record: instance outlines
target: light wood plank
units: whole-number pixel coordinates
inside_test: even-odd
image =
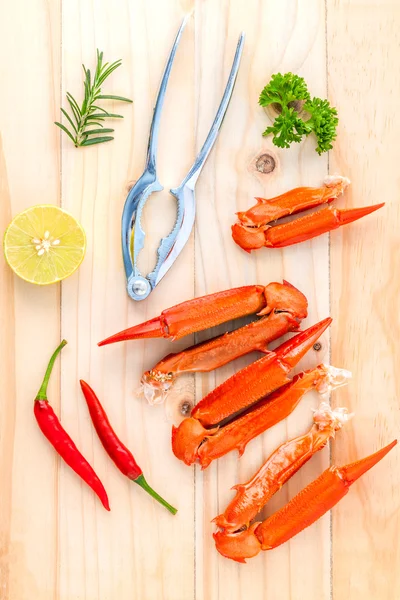
[[[353,370],[354,383],[334,398],[355,412],[355,419],[333,446],[334,463],[343,464],[370,453],[397,437],[399,428],[397,368],[400,359],[398,345],[400,326],[397,314],[399,285],[398,240],[399,209],[398,194],[398,142],[400,126],[397,116],[400,79],[398,67],[399,47],[400,7],[396,1],[372,2],[341,2],[328,0],[328,15],[329,94],[340,115],[339,135],[331,160],[331,171],[345,171],[352,181],[351,189],[339,205],[351,207],[367,205],[385,201],[385,208],[372,216],[331,236],[332,314],[334,320],[332,344],[332,361]],[[400,505],[398,452],[396,448],[390,456],[357,484],[333,512],[333,600],[392,599],[400,597],[400,580],[398,570],[399,509]]]
[[[216,147],[199,182],[196,236],[196,296],[239,285],[287,279],[307,295],[310,305],[308,325],[327,316],[329,311],[328,276],[328,241],[326,236],[312,242],[280,251],[261,250],[250,257],[233,244],[230,232],[235,212],[252,206],[255,196],[271,197],[298,185],[319,185],[326,174],[327,158],[318,158],[312,141],[289,150],[277,151],[269,139],[263,139],[261,135],[269,120],[258,106],[258,94],[274,72],[291,70],[305,76],[314,94],[323,96],[326,89],[325,34],[324,5],[320,2],[247,2],[245,10],[242,2],[231,1],[218,6],[200,2],[195,5],[199,40],[197,55],[199,79],[198,101],[199,105],[198,145],[206,132],[222,92],[239,33],[243,29],[247,35],[244,55],[235,92]],[[222,511],[232,496],[231,485],[247,480],[279,443],[308,429],[311,422],[311,407],[317,405],[318,399],[309,395],[290,418],[250,444],[241,461],[233,454],[221,459],[203,474],[196,473],[197,521],[202,523],[197,538],[197,598],[238,600],[251,594],[252,599],[328,599],[330,594],[329,571],[330,567],[329,516],[288,544],[270,553],[263,553],[246,565],[238,565],[219,556],[213,545],[211,519]],[[267,511],[272,512],[324,469],[329,461],[327,451],[318,455],[293,478],[280,496],[270,502]],[[244,360],[198,379],[197,399],[244,364]],[[272,175],[263,176],[255,174],[254,159],[264,152],[271,152],[278,164]],[[313,352],[300,366],[308,367],[328,358],[328,335],[325,335],[321,354]]]
[[[327,316],[331,302],[333,318],[332,364],[353,370],[354,383],[333,396],[334,404],[349,406],[357,415],[333,445],[333,460],[339,465],[370,452],[394,438],[399,425],[397,405],[397,231],[400,216],[396,197],[398,73],[400,11],[395,0],[326,0],[310,0],[205,2],[200,0],[113,0],[84,1],[54,2],[0,2],[0,71],[4,84],[0,101],[0,233],[16,212],[37,203],[59,203],[62,189],[62,205],[82,221],[88,236],[88,253],[80,270],[60,287],[36,288],[16,279],[0,258],[0,379],[3,385],[0,414],[0,600],[111,600],[226,600],[329,600],[391,600],[400,596],[396,549],[399,532],[399,471],[396,451],[353,489],[333,512],[333,581],[329,515],[282,547],[239,566],[221,557],[215,552],[210,521],[229,502],[231,485],[247,479],[279,443],[308,429],[318,397],[309,394],[290,418],[250,444],[242,459],[228,455],[202,473],[177,462],[170,449],[171,422],[180,419],[180,402],[195,395],[197,400],[255,356],[203,376],[184,378],[164,407],[151,407],[135,396],[141,373],[172,349],[169,342],[159,340],[98,348],[95,343],[110,333],[159,314],[162,309],[189,298],[238,285],[288,279],[306,293],[311,306],[305,326]],[[305,76],[313,94],[325,97],[328,82],[330,100],[339,107],[339,137],[330,159],[330,171],[348,175],[354,184],[337,206],[358,206],[386,200],[385,211],[331,235],[330,256],[327,236],[283,251],[259,251],[250,257],[234,245],[229,232],[236,211],[248,208],[256,195],[271,196],[298,185],[319,185],[328,170],[327,157],[318,158],[312,141],[281,152],[260,135],[269,119],[257,104],[259,92],[273,72],[291,70]],[[148,234],[140,264],[144,271],[151,270],[158,241],[172,226],[176,209],[167,189],[179,183],[202,144],[220,100],[240,31],[246,31],[245,50],[235,92],[218,140],[198,184],[196,232],[169,274],[145,303],[135,303],[126,296],[120,249],[120,217],[128,187],[142,172],[152,110],[164,64],[182,17],[195,8],[178,50],[163,111],[158,170],[166,190],[149,201],[143,220]],[[108,82],[107,91],[134,97],[134,104],[113,106],[125,115],[111,144],[77,151],[52,123],[59,117],[61,75],[63,106],[67,89],[79,98],[83,87],[80,63],[94,64],[96,46],[104,50],[106,59],[123,58],[123,65]],[[46,363],[60,336],[61,309],[61,335],[70,341],[54,371],[49,396],[68,431],[96,469],[108,491],[113,512],[107,514],[91,491],[60,461],[38,431],[30,406]],[[153,486],[180,509],[174,518],[121,475],[108,459],[94,432],[77,382],[81,376],[94,386],[106,407],[113,425],[136,456]],[[267,506],[266,517],[328,466],[329,450],[314,457]],[[326,333],[320,353],[311,352],[300,368],[329,361],[329,337]],[[258,174],[254,161],[266,151],[277,160],[273,174]],[[174,351],[192,343],[189,337],[174,345]]]
[[[0,555],[1,559],[0,596],[6,600],[16,600],[33,597],[49,600],[55,597],[57,577],[57,525],[56,521],[58,460],[38,429],[33,416],[32,404],[46,363],[59,338],[59,286],[43,289],[24,283],[4,268],[2,259],[1,277],[2,339],[1,355],[2,371],[2,393],[0,450],[2,482],[0,495],[1,533]],[[13,4],[1,2],[0,37],[0,70],[3,84],[0,99],[0,129],[3,145],[1,156],[1,227],[2,233],[10,218],[25,208],[38,203],[59,204],[59,135],[53,123],[58,113],[60,38],[60,2],[48,4],[35,0],[28,4],[17,0]],[[55,410],[59,401],[57,367],[49,389]]]
[[[161,341],[133,342],[98,349],[95,343],[114,332],[159,314],[162,309],[193,296],[193,243],[189,244],[172,271],[144,303],[135,303],[126,294],[120,244],[121,214],[129,183],[138,178],[144,167],[151,115],[163,69],[175,35],[184,14],[179,3],[118,1],[112,4],[104,0],[95,5],[74,1],[63,4],[63,89],[79,96],[81,92],[80,63],[93,64],[96,46],[102,49],[107,61],[122,57],[123,65],[107,82],[107,92],[134,97],[134,104],[115,106],[126,118],[115,125],[115,140],[107,145],[76,151],[67,140],[63,139],[63,206],[80,218],[88,234],[88,253],[77,277],[63,283],[62,306],[62,332],[70,341],[70,349],[66,349],[62,375],[63,419],[77,434],[80,445],[97,470],[109,492],[112,511],[108,515],[89,490],[78,483],[65,468],[62,474],[60,516],[60,597],[76,600],[84,593],[86,597],[107,600],[113,598],[147,600],[185,600],[192,597],[194,581],[193,474],[175,459],[170,448],[171,422],[167,421],[164,408],[150,406],[134,397],[142,374],[170,350],[170,343]],[[192,161],[194,143],[193,26],[189,25],[183,36],[176,58],[162,116],[159,152],[159,176],[166,189],[178,184]],[[175,518],[119,473],[106,455],[94,433],[78,385],[80,377],[88,380],[98,392],[116,429],[136,456],[151,484],[180,510]],[[156,246],[174,222],[175,206],[168,193],[153,195],[143,220],[148,237],[140,266],[151,267]],[[78,29],[76,23],[86,24]]]
[[[15,398],[16,383],[15,376],[15,330],[14,307],[14,281],[12,272],[6,264],[3,254],[1,254],[0,271],[1,286],[0,291],[0,308],[1,330],[3,334],[0,339],[0,380],[5,391],[2,395],[1,402],[0,438],[1,442],[0,465],[0,475],[3,483],[1,496],[0,527],[0,590],[5,597],[9,597],[10,587],[10,565],[11,543],[12,487],[12,468],[14,451],[13,446],[13,440],[15,433],[15,403],[9,400]],[[0,137],[0,221],[2,231],[6,228],[11,219],[11,201],[8,186],[7,168]]]

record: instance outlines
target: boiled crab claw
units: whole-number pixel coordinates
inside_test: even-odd
[[[284,311],[280,312],[274,312],[233,331],[216,337],[199,344],[190,347],[178,353],[169,354],[160,361],[150,370],[144,373],[141,380],[142,389],[145,397],[151,397],[153,404],[160,398],[164,399],[177,377],[185,373],[208,372],[218,368],[248,353],[255,351],[267,353],[269,343],[289,332],[299,331],[299,323],[298,312],[295,317],[291,312]]]
[[[284,217],[324,204],[329,203],[339,196],[350,183],[348,179],[340,176],[328,177],[321,188],[313,188],[305,187],[297,188],[271,199],[257,198],[257,204],[245,212],[237,213],[239,221],[232,226],[232,236],[234,240],[240,247],[248,252],[262,247],[279,248],[295,244],[315,237],[361,218],[383,207],[384,203],[352,209],[342,210],[331,207],[327,207],[321,210],[288,222],[271,226],[272,222]]]
[[[242,456],[248,443],[256,437],[269,429],[290,415],[298,405],[305,394],[313,390],[323,395],[327,392],[348,383],[352,375],[349,371],[321,364],[315,368],[300,373],[294,376],[291,382],[283,386],[250,408],[237,418],[215,432],[207,431],[207,435],[198,448],[196,457],[204,470],[212,461],[221,457],[233,450],[237,449],[240,457]]]
[[[323,385],[330,376],[329,369],[322,365],[316,369],[299,375],[292,380],[288,379],[288,373],[292,370],[330,324],[332,320],[327,318],[295,336],[282,344],[275,350],[241,370],[204,397],[193,409],[190,416],[182,421],[178,428],[172,427],[172,448],[175,456],[189,465],[198,459],[204,469],[213,460],[236,448],[242,453],[247,443],[257,435],[287,416],[292,412],[306,391]],[[228,419],[234,419],[217,430],[216,426]],[[235,419],[239,412],[244,412]],[[264,397],[260,403],[254,404]],[[276,393],[269,396],[275,389]]]
[[[219,531],[213,534],[217,550],[224,556],[238,562],[245,563],[246,559],[256,556],[260,551],[273,549],[284,543],[315,522],[323,515],[334,507],[348,492],[350,487],[354,482],[375,465],[398,443],[396,439],[392,443],[367,457],[342,467],[331,466],[318,478],[304,489],[287,504],[263,522],[256,522],[249,526],[245,524],[236,532],[225,530]],[[290,456],[282,446],[268,459],[270,471],[273,475],[269,484],[272,493],[263,495],[268,499],[281,485],[280,478],[282,469],[282,456]],[[293,466],[283,477],[284,483],[305,461],[298,465],[293,462]],[[274,464],[280,467],[277,473],[273,472],[271,468]],[[219,524],[224,525],[219,516]],[[252,482],[246,485],[251,486]]]
[[[207,328],[213,327],[231,320],[251,314],[268,315],[275,313],[284,312],[296,319],[304,319],[307,315],[307,300],[302,292],[284,280],[283,284],[274,282],[266,286],[254,285],[235,288],[193,299],[182,303],[162,311],[161,315],[111,336],[98,344],[101,346],[117,342],[145,338],[164,338],[175,340]],[[293,322],[288,318],[289,330],[293,326]]]
[[[297,471],[317,452],[325,447],[329,439],[335,437],[336,432],[352,417],[345,408],[339,408],[334,410],[325,402],[321,402],[320,406],[314,413],[312,427],[307,433],[284,443],[274,451],[257,472],[246,484],[240,484],[233,487],[237,493],[223,513],[214,519],[219,528],[232,533],[236,532],[251,522],[269,500],[288,480]]]
[[[140,392],[152,405],[163,401],[177,378],[184,373],[209,372],[251,352],[257,351],[265,354],[268,350],[268,344],[289,332],[298,331],[301,319],[305,317],[306,307],[306,301],[304,297],[299,296],[300,292],[285,281],[283,284],[271,284],[277,293],[280,289],[283,297],[273,310],[259,319],[237,329],[188,348],[180,352],[167,355],[152,368],[144,373],[141,380],[141,388]]]
[[[192,411],[191,416],[198,420],[205,426],[212,426],[247,408],[261,398],[274,391],[290,381],[288,375],[333,321],[329,317],[301,332],[282,344],[275,351],[270,352],[260,359],[239,371],[208,394],[196,405]]]

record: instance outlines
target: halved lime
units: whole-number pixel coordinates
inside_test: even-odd
[[[82,226],[66,211],[56,206],[50,205],[38,205],[30,208],[17,215],[7,228],[4,238],[4,250],[6,261],[15,273],[24,280],[40,285],[47,285],[64,279],[73,273],[79,266],[84,258],[86,247],[86,238]]]

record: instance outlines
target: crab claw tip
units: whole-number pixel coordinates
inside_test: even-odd
[[[341,225],[348,224],[357,220],[383,207],[386,204],[384,203],[374,205],[365,207],[361,207],[352,209],[345,209],[343,210],[337,209],[338,218]]]
[[[362,459],[339,468],[338,470],[345,481],[350,485],[354,482],[386,456],[397,443],[396,438],[395,440],[383,448],[372,454]]]

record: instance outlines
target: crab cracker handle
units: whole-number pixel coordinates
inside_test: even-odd
[[[140,217],[146,200],[153,192],[162,191],[163,187],[158,180],[156,170],[156,157],[158,142],[158,137],[161,114],[167,86],[172,66],[180,39],[190,15],[187,15],[180,26],[173,45],[163,74],[154,110],[150,129],[145,170],[141,176],[129,192],[125,202],[122,218],[122,252],[127,284],[128,295],[135,300],[140,300],[146,298],[152,289],[148,279],[142,276],[137,265],[137,257],[144,244],[145,233],[140,226]],[[133,237],[133,258],[131,251],[132,235]]]
[[[141,216],[146,202],[151,193],[163,190],[162,186],[158,180],[156,172],[156,154],[160,117],[167,84],[178,44],[188,17],[185,18],[178,32],[165,69],[156,103],[150,131],[146,169],[128,195],[125,205],[122,221],[122,245],[128,295],[135,300],[142,300],[146,298],[170,268],[188,240],[195,220],[195,185],[202,168],[216,140],[232,95],[237,75],[244,42],[244,33],[240,36],[231,70],[221,103],[205,142],[187,175],[178,187],[170,190],[177,200],[177,212],[175,224],[171,232],[161,240],[157,252],[157,260],[155,268],[146,277],[141,274],[137,265],[137,258],[144,245],[145,233],[141,226]]]

